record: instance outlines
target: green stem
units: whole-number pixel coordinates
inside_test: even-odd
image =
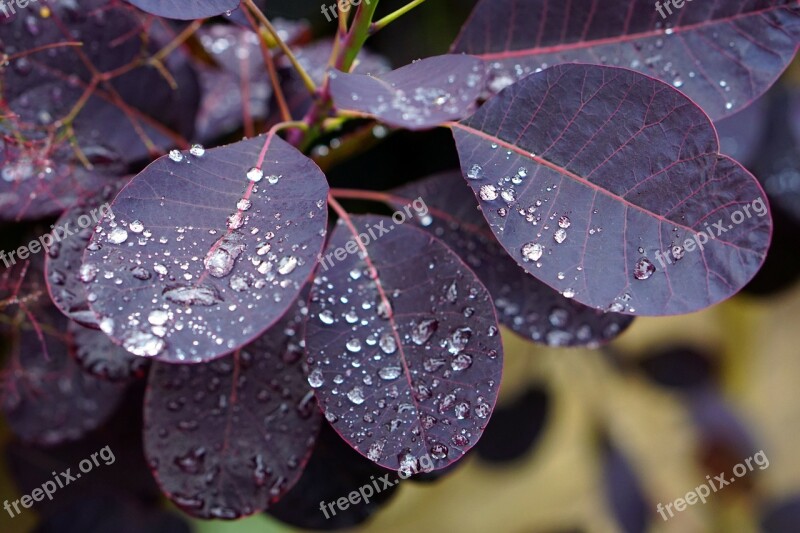
[[[341,55],[335,64],[336,68],[344,72],[349,72],[355,60],[369,36],[373,17],[379,2],[378,0],[374,0],[369,4],[362,3],[359,8],[351,25],[350,30],[346,37]]]
[[[427,0],[414,0],[403,7],[372,24],[370,30],[370,34],[376,33],[413,9],[426,1]]]

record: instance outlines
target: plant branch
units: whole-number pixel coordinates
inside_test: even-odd
[[[254,3],[253,0],[243,0],[243,2],[251,11],[275,41],[278,46],[285,54],[301,78],[305,86],[312,96],[316,94],[317,88],[314,82],[305,70],[299,63],[292,51],[280,37],[278,33],[266,17]]]
[[[413,0],[413,1],[394,12],[371,24],[370,31],[370,35],[374,34],[421,4],[425,2],[425,0]]]

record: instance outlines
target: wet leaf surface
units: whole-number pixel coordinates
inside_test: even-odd
[[[90,375],[112,382],[123,382],[145,377],[150,365],[150,361],[144,358],[138,357],[128,352],[121,347],[116,345],[102,332],[82,326],[74,322],[69,322],[68,331],[72,337],[75,353],[75,361]]]
[[[390,218],[375,216],[357,216],[352,219],[353,229],[340,222],[331,236],[326,253],[333,253],[333,263],[324,259],[313,285],[306,339],[310,371],[308,379],[329,422],[352,447],[379,465],[396,470],[414,471],[426,455],[437,470],[455,462],[478,441],[495,404],[502,371],[502,348],[494,309],[488,291],[452,251],[431,235],[409,225],[396,225]],[[375,236],[366,246],[366,256],[360,258],[353,237],[372,231]],[[354,253],[337,254],[334,250],[350,248]]]
[[[339,110],[355,111],[378,119],[385,124],[414,130],[431,128],[450,120],[458,120],[470,114],[474,109],[483,89],[485,73],[485,67],[481,61],[467,55],[443,55],[420,60],[392,72],[378,76],[344,73],[335,71],[331,72],[330,91],[335,104]]]
[[[746,0],[735,2],[719,0],[690,4],[681,9],[665,7],[663,19],[652,2],[629,2],[622,4],[616,0],[594,0],[578,3],[553,3],[546,0],[482,0],[476,7],[450,51],[479,55],[492,67],[488,89],[494,94],[524,76],[561,63],[577,62],[630,68],[660,79],[681,90],[696,102],[715,120],[733,113],[764,93],[775,81],[795,55],[800,37],[800,7],[795,0]]]
[[[277,136],[268,135],[209,150],[175,151],[150,165],[130,182],[111,204],[115,219],[102,219],[85,255],[83,269],[94,274],[85,277],[91,309],[99,316],[104,331],[131,353],[170,362],[200,362],[220,357],[257,337],[285,313],[312,272],[325,235],[328,185],[318,166]]]
[[[304,302],[299,302],[281,321],[252,343],[223,358],[205,364],[179,365],[155,362],[151,370],[145,404],[145,447],[149,463],[164,493],[177,505],[190,515],[201,518],[233,519],[265,510],[291,488],[299,478],[311,453],[321,422],[321,416],[302,368],[303,348],[299,331],[305,312]]]
[[[764,260],[771,236],[771,220],[762,189],[752,175],[730,158],[719,154],[716,134],[706,115],[681,93],[656,80],[628,70],[586,65],[561,65],[523,79],[486,103],[475,115],[452,126],[464,176],[480,202],[483,213],[501,244],[522,267],[569,299],[600,309],[639,315],[672,315],[700,310],[734,295],[755,275]]]
[[[82,269],[83,255],[97,223],[110,207],[110,203],[128,180],[124,178],[119,178],[104,185],[98,193],[67,210],[55,223],[49,239],[45,236],[42,242],[51,243],[47,248],[45,256],[45,276],[48,291],[53,302],[66,316],[84,326],[96,329],[100,328],[95,315],[90,309],[85,285],[82,280],[92,274],[91,270]]]
[[[464,185],[461,172],[457,171],[430,177],[394,190],[392,194],[405,200],[391,203],[396,210],[418,198],[424,199],[430,213],[413,218],[418,224],[450,246],[479,277],[491,294],[501,323],[526,339],[553,346],[596,346],[614,339],[628,328],[634,319],[630,316],[593,309],[563,296],[520,268],[497,241],[478,207],[478,203],[470,189]]]

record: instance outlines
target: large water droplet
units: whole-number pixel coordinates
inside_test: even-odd
[[[638,280],[643,280],[647,279],[652,276],[656,269],[653,263],[644,257],[639,259],[634,267],[633,273],[634,277]]]
[[[542,245],[538,243],[530,242],[522,246],[521,252],[525,261],[538,261],[542,257],[544,249]]]

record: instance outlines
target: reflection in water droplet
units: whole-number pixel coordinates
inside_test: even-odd
[[[542,245],[534,242],[530,242],[522,246],[521,252],[525,261],[538,261],[542,257],[544,249]]]
[[[633,273],[634,277],[638,280],[643,280],[647,279],[652,276],[656,269],[653,263],[646,258],[640,258],[634,267]]]

